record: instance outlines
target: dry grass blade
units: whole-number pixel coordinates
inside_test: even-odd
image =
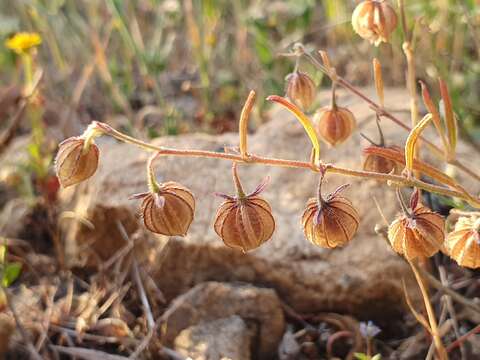
[[[402,284],[406,302],[410,310],[418,322],[432,335],[432,331],[428,322],[423,315],[419,314],[415,309],[409,296],[408,293],[404,279],[402,279]]]

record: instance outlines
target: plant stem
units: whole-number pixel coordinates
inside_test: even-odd
[[[153,161],[157,158],[158,154],[159,153],[156,153],[149,158],[147,165],[147,173],[148,185],[149,189],[152,193],[156,193],[160,191],[160,186],[156,180],[154,171],[153,166]]]
[[[237,168],[237,164],[238,163],[234,162],[232,164],[232,174],[234,182],[237,195],[238,198],[240,199],[244,199],[245,197],[245,193],[242,186],[238,175]]]
[[[403,123],[401,120],[372,100],[346,80],[340,76],[336,75],[337,84],[343,87],[369,104],[373,110],[382,116],[389,119],[405,130],[410,132],[411,128]],[[294,51],[300,52],[318,69],[328,76],[330,76],[328,71],[318,60],[305,50],[301,44],[296,44]],[[449,160],[448,163],[460,169],[470,176],[480,182],[480,175],[467,168],[466,166],[457,160]],[[427,145],[435,156],[443,161],[445,160],[444,152],[438,147],[431,142],[421,136],[420,138],[426,146]]]
[[[105,135],[111,136],[121,141],[133,144],[145,150],[158,152],[157,156],[173,156],[194,157],[222,159],[244,163],[252,163],[270,166],[307,169],[315,172],[319,172],[321,167],[325,168],[325,172],[349,176],[374,179],[388,183],[392,185],[403,187],[416,187],[434,193],[464,200],[476,208],[480,209],[480,199],[456,190],[454,190],[441,186],[431,184],[412,178],[396,175],[379,173],[350,169],[341,167],[331,164],[323,164],[317,165],[310,162],[264,157],[252,154],[246,159],[239,154],[231,153],[225,153],[203,150],[179,149],[168,148],[147,143],[129,136],[118,131],[105,123],[95,122],[95,126],[102,130]]]
[[[435,316],[434,311],[430,302],[428,291],[418,270],[415,264],[411,261],[407,259],[408,262],[411,268],[414,273],[415,277],[421,291],[427,313],[430,326],[435,346],[440,360],[448,360],[448,355],[442,342],[439,333],[438,329],[438,325]]]

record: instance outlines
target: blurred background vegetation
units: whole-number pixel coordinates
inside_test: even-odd
[[[5,0],[0,3],[0,37],[3,41],[16,31],[34,31],[41,34],[43,41],[35,61],[46,71],[41,86],[45,104],[44,118],[47,126],[51,118],[76,115],[76,120],[83,126],[93,119],[108,121],[114,118],[125,130],[141,132],[150,137],[201,130],[216,133],[234,130],[240,109],[249,89],[256,89],[260,99],[269,94],[284,93],[284,78],[294,68],[291,59],[280,56],[299,40],[312,49],[326,49],[340,74],[356,84],[371,85],[371,58],[377,55],[382,61],[387,84],[393,86],[404,86],[404,59],[401,51],[402,33],[398,28],[391,43],[375,49],[353,33],[349,20],[356,1],[316,0],[265,1],[261,0],[109,0],[101,1],[79,0]],[[409,19],[417,19],[417,54],[418,76],[429,84],[433,94],[438,95],[436,80],[439,75],[448,80],[464,134],[473,142],[480,141],[480,106],[478,100],[480,89],[480,8],[478,0],[406,1]],[[0,49],[0,78],[3,85],[21,84],[21,64],[17,56],[2,45]],[[265,103],[259,100],[253,129],[263,118]],[[301,63],[301,69],[310,73],[319,84],[322,79],[305,63]]]

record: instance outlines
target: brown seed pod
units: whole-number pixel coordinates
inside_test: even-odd
[[[388,42],[390,35],[395,29],[397,25],[397,16],[395,11],[391,5],[385,0],[366,0],[357,5],[352,15],[352,25],[355,32],[363,38],[369,41],[377,47],[382,42]]]
[[[316,88],[315,84],[308,74],[303,72],[295,71],[288,75],[286,79],[287,83],[286,88],[286,93],[289,99],[297,105],[305,110],[309,108],[312,104],[315,98],[315,92]]]
[[[343,107],[334,106],[332,107],[325,107],[318,110],[315,114],[313,118],[314,125],[318,134],[328,143],[332,146],[334,146],[343,142],[349,138],[356,126],[356,121],[354,115],[348,109]]]
[[[98,147],[93,143],[91,143],[85,148],[85,139],[81,137],[71,137],[60,143],[58,152],[55,161],[55,167],[57,176],[61,185],[65,188],[83,181],[91,177],[95,172],[98,166],[99,154]]]
[[[253,193],[245,195],[239,181],[234,164],[233,170],[235,183],[238,195],[234,197],[222,194],[217,194],[226,199],[220,206],[216,214],[214,224],[214,230],[222,239],[225,244],[230,247],[240,249],[244,252],[252,250],[257,248],[272,237],[275,227],[275,222],[271,212],[271,207],[266,201],[258,196],[262,192],[266,185],[266,181],[259,185]]]
[[[370,154],[365,157],[363,164],[363,169],[366,171],[386,174],[393,173],[398,173],[398,167],[396,162],[392,160],[379,156],[379,155]]]
[[[392,247],[395,251],[409,260],[419,257],[430,257],[439,251],[444,242],[445,236],[444,230],[445,224],[444,218],[438,214],[433,212],[428,208],[418,204],[418,194],[413,194],[411,202],[411,212],[404,208],[404,214],[390,224],[388,231],[388,238]]]
[[[363,170],[371,172],[382,173],[386,174],[393,173],[400,173],[401,167],[398,163],[393,160],[379,155],[374,153],[369,153],[368,150],[370,147],[364,148],[364,155]],[[363,137],[375,147],[384,149],[386,148],[394,150],[399,152],[403,152],[403,150],[395,146],[385,146],[385,141],[382,129],[381,129],[379,116],[377,116],[376,122],[379,134],[380,139],[380,143],[376,144],[365,135],[363,134],[359,134]]]
[[[159,190],[133,195],[132,198],[142,198],[141,213],[145,225],[148,230],[152,232],[168,236],[185,236],[194,217],[195,207],[195,200],[191,191],[187,188],[175,182],[165,182],[167,183],[157,184]]]
[[[349,200],[339,194],[348,185],[344,185],[340,187],[324,199],[321,194],[321,186],[323,181],[324,171],[322,172],[319,183],[318,196],[309,200],[302,216],[302,222],[304,234],[309,241],[318,246],[326,248],[332,248],[344,246],[354,237],[359,225],[359,214]]]
[[[471,268],[480,268],[480,218],[470,217],[461,217],[457,222],[453,231],[447,235],[446,246],[450,256],[461,266]]]

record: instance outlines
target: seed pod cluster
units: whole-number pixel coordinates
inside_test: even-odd
[[[471,268],[480,268],[480,218],[472,217],[460,217],[455,226],[454,231],[448,234],[446,242],[446,247],[449,254],[460,266]]]
[[[391,34],[395,29],[397,25],[397,16],[395,11],[391,5],[385,0],[367,0],[361,2],[355,9],[352,15],[352,25],[355,32],[363,38],[369,41],[377,47],[381,42],[388,42]]]
[[[445,224],[443,217],[438,214],[433,212],[427,207],[420,205],[416,205],[410,213],[405,213],[390,224],[388,231],[388,238],[392,247],[395,251],[409,260],[420,257],[431,257],[440,250],[444,242],[445,236],[444,230]]]
[[[244,194],[236,172],[236,167],[234,164],[233,171],[234,179],[237,190],[237,196],[234,197],[222,194],[220,196],[226,199],[220,206],[216,214],[214,224],[214,230],[228,247],[240,249],[246,252],[257,248],[272,237],[275,227],[275,222],[271,212],[271,207],[266,201],[258,196],[265,187],[265,183],[260,184],[255,191],[248,195]]]
[[[321,190],[325,170],[322,168],[319,182],[317,198],[311,198],[308,202],[302,217],[303,230],[306,237],[310,242],[320,247],[329,248],[341,247],[348,243],[353,237],[357,231],[359,224],[359,217],[358,213],[349,200],[339,194],[348,185],[343,185],[325,198],[322,197]]]
[[[85,145],[85,139],[81,137],[71,137],[60,143],[58,152],[55,159],[55,170],[60,183],[65,188],[83,181],[91,177],[95,172],[98,166],[99,154],[98,147],[93,143]]]
[[[356,121],[353,113],[346,108],[342,107],[335,106],[331,107],[325,107],[318,110],[313,117],[314,126],[319,136],[332,146],[342,143],[349,138],[356,126]]]
[[[315,92],[316,88],[315,84],[308,74],[303,72],[295,71],[288,75],[286,79],[287,83],[286,88],[286,93],[289,99],[297,105],[305,110],[309,108],[312,104],[315,98]]]
[[[191,191],[187,188],[175,182],[167,182],[162,184],[158,184],[158,190],[154,192],[152,191],[145,193],[134,195],[133,198],[139,198],[143,199],[141,206],[141,214],[146,228],[151,232],[168,236],[185,236],[193,220],[195,211],[195,200]]]

